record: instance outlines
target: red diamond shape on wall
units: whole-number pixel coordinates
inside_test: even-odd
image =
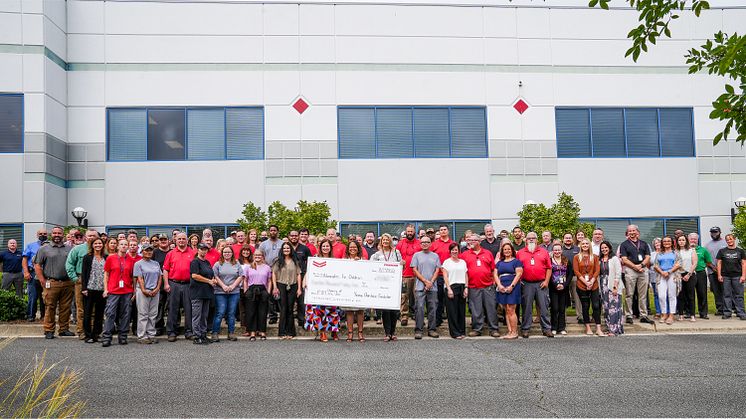
[[[297,112],[301,114],[306,110],[308,109],[309,105],[303,98],[299,98],[294,102],[293,107]]]
[[[513,106],[516,111],[520,114],[523,114],[529,107],[529,106],[524,100],[520,99],[513,105]]]

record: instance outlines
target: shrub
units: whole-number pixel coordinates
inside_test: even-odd
[[[17,297],[14,291],[0,290],[0,321],[10,321],[22,319],[25,317],[26,307],[26,299]]]

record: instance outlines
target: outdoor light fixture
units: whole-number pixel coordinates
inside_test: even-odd
[[[80,207],[75,207],[71,213],[74,218],[76,219],[78,227],[82,227],[86,229],[88,228],[88,221],[86,218],[88,214],[88,213],[84,208]]]
[[[536,203],[535,201],[528,199],[530,200],[525,201],[524,205],[535,205]]]
[[[742,197],[737,198],[734,204],[736,208],[731,208],[731,222],[734,223],[735,221],[736,216],[742,207],[746,206],[746,197],[740,196]]]

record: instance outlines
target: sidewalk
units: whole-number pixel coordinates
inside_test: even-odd
[[[632,326],[625,323],[625,333],[630,334],[703,333],[746,333],[746,321],[741,321],[736,317],[726,320],[711,315],[709,320],[697,319],[696,323],[687,320],[674,322],[671,326],[663,323],[649,324],[640,323],[636,320]],[[43,337],[42,323],[38,321],[34,323],[20,322],[0,323],[0,337]],[[383,327],[373,321],[366,321],[364,328],[365,337],[383,337]],[[414,321],[411,320],[405,328],[397,324],[397,336],[414,336]],[[572,322],[567,327],[568,336],[584,335],[585,329],[583,325]],[[449,338],[447,321],[437,330],[442,338]],[[268,325],[267,336],[272,337],[277,337],[277,324]],[[316,334],[297,327],[298,337],[312,337]],[[541,336],[541,329],[535,322],[530,332],[532,336]],[[340,339],[346,339],[346,329],[340,331]],[[221,331],[221,338],[226,335],[227,331],[225,325]],[[506,333],[506,328],[501,323],[500,330],[502,334]],[[242,331],[237,323],[236,329],[239,336]],[[469,330],[470,319],[467,318],[467,333]],[[485,328],[483,337],[488,337],[488,332]],[[575,319],[568,316],[568,322]],[[353,338],[357,338],[356,331]]]

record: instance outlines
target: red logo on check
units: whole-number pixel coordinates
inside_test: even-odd
[[[325,267],[327,263],[324,261],[325,262],[320,262],[314,261],[313,264],[315,267],[320,268]]]

